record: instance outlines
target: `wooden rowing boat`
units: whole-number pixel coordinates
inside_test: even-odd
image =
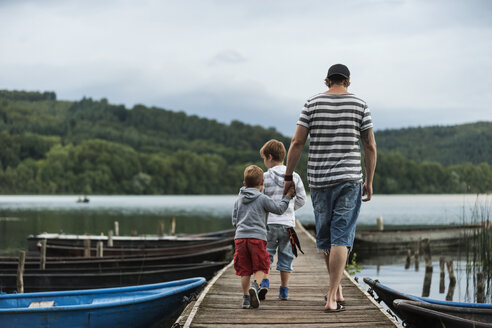
[[[116,236],[112,237],[114,247],[142,248],[159,247],[174,247],[188,245],[198,245],[202,243],[213,241],[224,238],[233,237],[235,232],[233,229],[214,232],[175,236],[158,236],[154,235],[138,236]],[[52,245],[71,246],[75,246],[84,247],[84,240],[90,240],[92,247],[96,247],[98,241],[103,241],[105,247],[107,246],[108,236],[92,235],[78,235],[50,233],[44,233],[36,235],[29,235],[27,238],[29,251],[34,251],[38,249],[38,244],[41,240],[46,239],[48,244]]]
[[[138,266],[138,267],[153,266],[168,264],[175,264],[198,263],[204,261],[223,261],[227,255],[231,253],[232,249],[232,245],[228,245],[215,248],[202,250],[198,246],[196,251],[192,253],[160,256],[152,256],[138,255],[97,258],[91,258],[71,257],[47,258],[45,269],[62,268],[77,268],[75,267],[90,268],[119,267]],[[14,257],[4,257],[0,259],[0,270],[17,268],[18,259]],[[40,262],[39,257],[27,257],[25,263],[25,269],[39,268]]]
[[[194,252],[198,249],[204,250],[216,248],[221,246],[232,245],[234,242],[234,236],[204,242],[199,244],[170,247],[132,248],[122,246],[110,247],[104,247],[103,252],[103,257],[128,256],[134,255],[147,256],[187,254]],[[47,243],[46,248],[46,256],[53,257],[80,257],[84,256],[85,248],[78,246],[74,246],[54,245]],[[95,257],[97,253],[97,248],[91,247],[90,252],[92,257]],[[39,242],[37,246],[41,249],[41,242]]]
[[[382,301],[403,321],[409,318],[404,313],[400,311],[398,307],[394,305],[394,300],[404,300],[418,302],[424,302],[428,304],[427,309],[458,317],[463,319],[481,322],[492,322],[492,304],[484,303],[473,303],[459,302],[443,301],[406,294],[393,289],[380,283],[379,281],[368,278],[363,278],[364,282],[370,287],[369,293],[373,294],[374,291],[378,296],[377,301]]]
[[[40,270],[42,269],[28,269],[23,273],[24,291],[29,292],[59,291],[66,290],[118,287],[147,284],[159,283],[168,281],[201,276],[208,280],[214,276],[215,272],[219,270],[229,262],[202,262],[204,263],[182,264],[176,264],[157,266],[105,268],[74,268],[52,269]],[[15,292],[17,288],[17,274],[16,270],[2,270],[0,273],[0,290],[8,293]]]
[[[5,328],[40,327],[62,328],[69,327],[94,327],[98,328],[115,327],[148,327],[170,317],[180,308],[184,296],[188,296],[198,290],[205,282],[204,278],[189,279],[157,284],[116,288],[54,292],[16,294],[0,295],[0,327]]]
[[[423,327],[434,328],[492,328],[492,310],[490,309],[455,306],[446,306],[416,301],[397,299],[392,303],[403,318],[402,319],[406,327],[413,328]]]

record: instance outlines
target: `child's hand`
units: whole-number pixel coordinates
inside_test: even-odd
[[[295,197],[296,193],[295,186],[291,186],[288,191],[287,194],[289,196],[292,198]]]

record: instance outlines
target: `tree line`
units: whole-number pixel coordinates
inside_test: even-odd
[[[105,99],[98,101],[85,98],[78,102],[56,101],[56,94],[0,90],[0,193],[6,194],[235,194],[242,184],[243,171],[246,166],[253,163],[263,166],[258,150],[266,141],[273,138],[280,140],[288,147],[290,140],[274,129],[249,125],[236,121],[226,124],[184,113],[138,105],[129,110],[121,105],[112,105]],[[408,157],[394,147],[385,145],[388,140],[402,139],[411,152],[422,146],[417,142],[413,147],[407,130],[386,130],[381,138],[376,132],[379,152],[374,187],[375,193],[437,193],[492,192],[492,167],[486,160],[480,163],[464,162],[459,145],[472,134],[483,130],[488,123],[483,122],[465,127],[461,138],[440,136],[439,127],[432,127],[427,133],[428,145],[457,144],[452,165],[440,163],[431,157]],[[307,157],[304,153],[297,171],[306,182]],[[481,159],[478,151],[471,157]]]

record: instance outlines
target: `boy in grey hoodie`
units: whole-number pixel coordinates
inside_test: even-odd
[[[258,308],[260,302],[258,296],[259,286],[258,284],[268,272],[270,264],[270,257],[266,249],[267,239],[267,216],[269,212],[277,214],[281,214],[285,212],[289,205],[290,200],[295,194],[295,189],[291,188],[285,196],[277,203],[261,192],[263,188],[264,181],[263,176],[263,170],[254,164],[246,168],[244,172],[244,187],[241,188],[232,213],[232,224],[236,228],[235,241],[234,267],[236,271],[236,275],[241,276],[241,284],[243,291],[243,308]],[[254,274],[254,281],[250,284],[250,276]]]

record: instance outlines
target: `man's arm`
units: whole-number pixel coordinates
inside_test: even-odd
[[[292,177],[294,170],[297,165],[303,150],[304,146],[306,142],[309,130],[305,127],[297,124],[297,129],[294,136],[291,141],[291,142],[287,156],[287,162],[285,175]],[[284,183],[284,196],[287,192],[294,184],[292,178],[289,182],[287,179]]]
[[[377,147],[372,127],[361,132],[361,138],[364,150],[364,157],[366,178],[363,187],[363,196],[367,196],[361,200],[366,201],[371,200],[373,191],[372,186],[374,174],[376,166],[377,156]]]

